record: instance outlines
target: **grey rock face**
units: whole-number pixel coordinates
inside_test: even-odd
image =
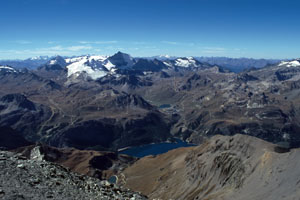
[[[18,199],[30,199],[34,200],[47,199],[62,199],[66,200],[83,199],[126,199],[130,200],[137,199],[146,199],[146,197],[134,192],[116,186],[93,178],[76,174],[69,171],[69,170],[57,165],[41,160],[28,160],[19,154],[12,153],[10,152],[0,151],[0,198],[5,200]]]

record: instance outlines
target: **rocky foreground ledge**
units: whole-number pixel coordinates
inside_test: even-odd
[[[19,154],[4,151],[0,151],[0,199],[9,200],[29,199],[34,200],[49,199],[53,199],[57,200],[61,199],[68,200],[81,199],[79,200],[91,199],[112,200],[110,199],[129,200],[144,200],[146,197],[138,193],[133,192],[127,189],[117,187],[113,184],[93,178],[87,176],[83,176],[72,172],[67,169],[55,164],[46,161],[33,159],[28,159]]]

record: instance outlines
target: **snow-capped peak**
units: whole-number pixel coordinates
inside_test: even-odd
[[[197,67],[196,62],[196,60],[192,57],[182,57],[184,58],[179,58],[175,60],[175,65],[181,67]]]
[[[292,61],[283,61],[277,66],[295,67],[296,67],[300,66],[300,64],[299,60],[294,60]]]
[[[9,66],[0,66],[0,71],[13,72],[17,72],[15,69]]]
[[[159,55],[159,58],[163,58],[170,59],[172,57],[168,55]]]
[[[37,56],[29,58],[29,60],[47,60],[50,58],[47,56]]]
[[[174,56],[166,55],[159,55],[157,56],[150,57],[147,59],[152,59],[150,60],[157,59],[163,61],[174,60],[178,57]]]
[[[78,75],[84,72],[94,80],[104,76],[108,73],[107,70],[102,64],[104,57],[88,56],[82,56],[84,57],[76,58],[72,58],[72,60],[68,60],[67,62],[72,62],[71,64],[67,65],[68,73],[68,77],[73,76],[71,75],[76,74]]]
[[[50,65],[60,65],[61,67],[65,67],[67,64],[64,58],[60,56],[56,56],[56,57],[52,59],[47,63]]]
[[[77,62],[83,59],[87,59],[91,61],[92,60],[98,61],[102,62],[108,58],[108,56],[99,55],[95,56],[97,55],[93,56],[85,55],[83,56],[78,56],[65,59],[66,63],[69,64],[76,62]]]

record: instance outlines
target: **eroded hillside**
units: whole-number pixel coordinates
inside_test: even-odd
[[[299,186],[300,178],[299,173],[300,158],[299,149],[288,150],[250,136],[240,135],[233,136],[215,136],[205,143],[197,147],[180,148],[155,157],[150,156],[141,159],[124,171],[122,183],[133,190],[142,192],[151,198],[168,199],[199,199],[203,200],[218,199],[228,200],[233,199],[255,200],[268,199],[273,200],[278,199],[298,199],[300,194]]]

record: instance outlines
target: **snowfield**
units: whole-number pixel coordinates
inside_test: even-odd
[[[287,67],[296,67],[300,66],[300,62],[297,60],[293,60],[295,61],[291,61],[285,62],[287,61],[283,61],[278,65],[280,66],[284,66],[285,65]]]

